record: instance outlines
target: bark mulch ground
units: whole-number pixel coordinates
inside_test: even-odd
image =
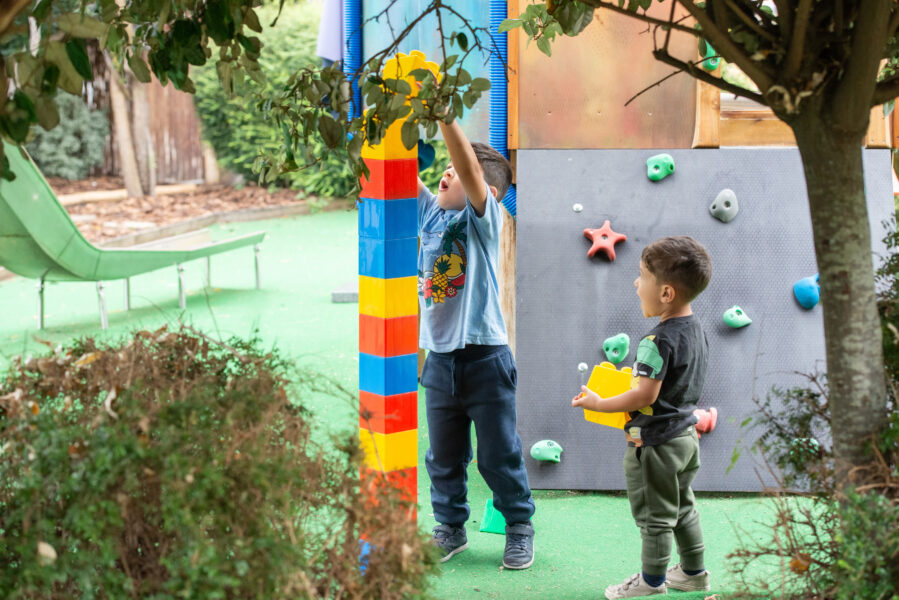
[[[295,190],[280,189],[271,193],[266,189],[251,184],[238,189],[232,186],[203,184],[192,190],[169,195],[159,194],[155,197],[134,198],[86,202],[66,207],[82,234],[91,242],[100,243],[113,238],[214,213],[263,207],[307,204],[310,198],[299,199]],[[52,178],[48,181],[58,196],[90,191],[116,190],[124,187],[122,179],[117,177],[98,177],[77,181]]]

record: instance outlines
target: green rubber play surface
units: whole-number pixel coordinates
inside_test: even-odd
[[[204,260],[186,264],[187,310],[182,314],[178,306],[176,273],[172,268],[132,278],[132,311],[125,311],[124,283],[109,282],[105,289],[110,329],[100,332],[96,293],[92,284],[62,283],[49,285],[46,292],[46,330],[36,331],[36,282],[17,278],[0,283],[0,370],[17,354],[39,354],[47,349],[34,338],[57,344],[85,335],[118,337],[133,329],[176,325],[179,319],[213,337],[248,336],[255,331],[267,345],[277,346],[300,365],[311,367],[353,389],[358,383],[358,305],[331,303],[330,292],[357,278],[356,212],[340,211],[292,218],[215,227],[213,237],[220,239],[259,230],[269,231],[269,238],[262,246],[262,290],[254,290],[252,249],[247,248],[212,258],[212,291],[204,292]],[[441,566],[441,575],[434,580],[433,593],[441,599],[497,598],[600,599],[606,586],[623,580],[639,568],[640,538],[631,518],[624,494],[535,491],[536,564],[529,570],[516,572],[500,568],[504,536],[478,532],[489,491],[472,463],[469,477],[471,520],[468,524],[469,549]],[[698,500],[707,549],[707,565],[713,576],[713,590],[723,600],[735,588],[734,577],[727,572],[725,555],[736,547],[735,524],[751,531],[761,531],[757,521],[770,520],[772,511],[765,499],[754,496],[701,495]],[[353,432],[359,427],[354,403],[316,395],[305,402],[317,414],[316,433],[321,441],[334,432]],[[420,526],[427,531],[433,526],[424,456],[428,443],[422,391],[419,400],[419,468]],[[597,457],[603,468],[621,469],[621,455]],[[679,599],[705,598],[705,594],[671,592]]]

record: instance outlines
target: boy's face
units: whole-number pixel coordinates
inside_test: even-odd
[[[658,282],[655,276],[646,267],[641,259],[639,270],[640,268],[640,276],[635,280],[634,284],[637,289],[637,294],[641,302],[641,307],[644,317],[648,318],[660,316],[665,307],[664,299],[665,291],[664,286]]]
[[[448,163],[443,176],[439,184],[437,196],[437,205],[446,210],[463,210],[466,204],[466,194],[462,183],[456,173],[452,163]]]

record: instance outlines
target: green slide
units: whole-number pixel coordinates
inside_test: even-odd
[[[22,149],[3,140],[5,153],[16,176],[15,181],[0,180],[0,265],[18,275],[39,280],[39,327],[43,328],[43,284],[47,281],[97,281],[102,325],[106,328],[106,317],[101,282],[129,278],[133,276],[246,246],[257,246],[263,241],[266,232],[259,232],[186,250],[100,249],[88,242],[79,231],[37,167]],[[180,301],[184,307],[184,287],[182,281]],[[255,252],[258,288],[258,246]]]

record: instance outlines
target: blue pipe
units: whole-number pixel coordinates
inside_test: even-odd
[[[490,96],[489,141],[490,145],[504,156],[509,157],[508,146],[508,112],[507,84],[505,66],[508,57],[507,38],[507,33],[498,34],[499,24],[507,17],[507,0],[490,0],[489,15],[490,20],[489,26],[501,58],[491,53],[490,62],[490,77],[491,83]],[[516,201],[516,187],[512,184],[501,202],[514,218],[517,212]]]
[[[343,71],[348,77],[352,77],[362,65],[363,58],[362,41],[362,0],[344,0],[344,36],[346,43],[344,50]],[[362,101],[358,78],[352,78],[351,87],[353,91],[353,102],[348,115],[350,119],[361,115]]]

